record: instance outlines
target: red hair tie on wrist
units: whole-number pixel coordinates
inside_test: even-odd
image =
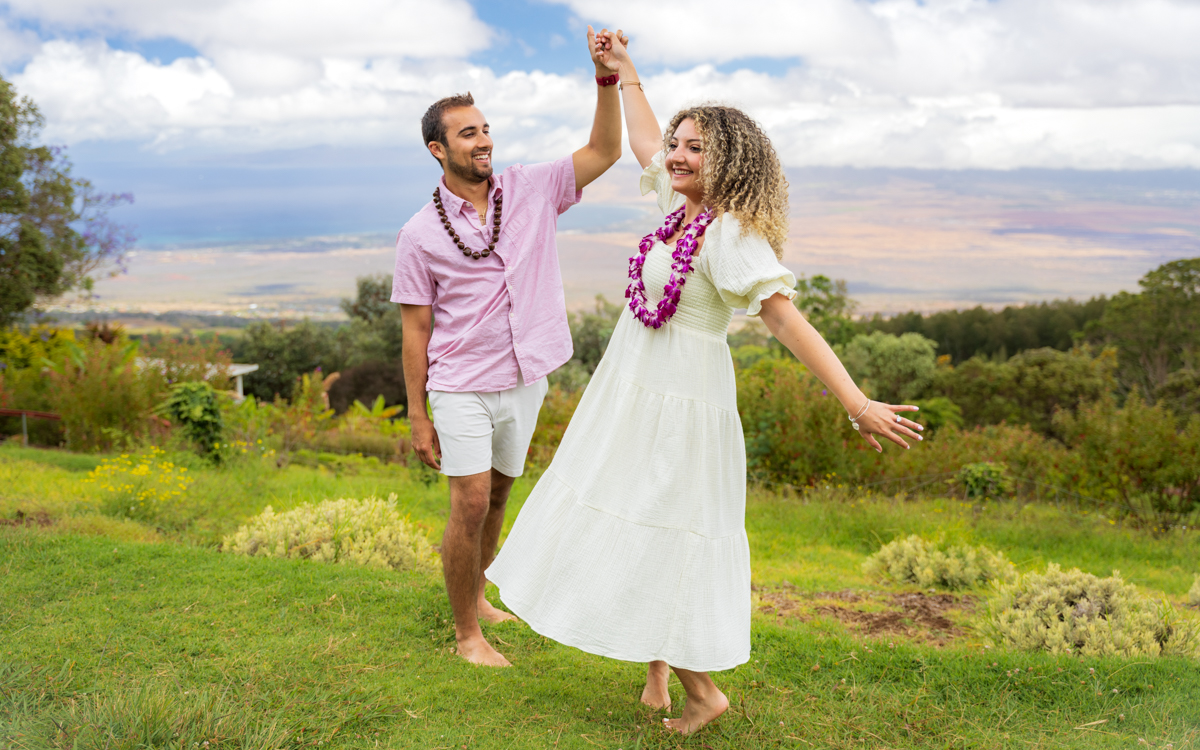
[[[618,74],[614,74],[605,77],[597,76],[595,79],[597,84],[602,87],[618,84],[619,78]]]

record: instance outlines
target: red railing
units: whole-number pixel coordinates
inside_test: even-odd
[[[17,416],[55,420],[61,420],[61,416],[55,413],[27,410],[20,410],[0,408],[0,416]]]
[[[0,408],[0,416],[21,416],[22,428],[23,445],[28,448],[28,429],[27,422],[28,418],[36,418],[52,420],[61,420],[61,416],[55,413],[27,410],[23,410]]]

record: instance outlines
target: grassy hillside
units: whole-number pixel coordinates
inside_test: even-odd
[[[1088,659],[1008,652],[985,646],[973,627],[984,592],[948,595],[872,585],[861,576],[860,563],[883,542],[912,532],[945,535],[1002,549],[1023,568],[1040,569],[1048,560],[1106,575],[1114,568],[1145,589],[1180,601],[1200,566],[1200,548],[1188,534],[1161,538],[1036,506],[964,506],[942,500],[843,497],[835,489],[788,497],[754,491],[748,511],[756,590],[752,662],[715,677],[731,698],[731,711],[692,739],[668,735],[660,726],[662,715],[638,704],[643,667],[590,656],[545,640],[520,623],[486,626],[485,632],[516,665],[507,671],[475,668],[454,656],[450,612],[438,577],[296,561],[236,557],[216,551],[211,540],[270,501],[281,507],[315,498],[398,491],[402,509],[440,538],[446,485],[428,486],[399,469],[364,467],[351,477],[320,468],[244,469],[243,476],[203,469],[177,525],[155,526],[96,515],[84,473],[94,458],[0,449],[0,570],[5,590],[0,612],[0,747],[357,748],[863,748],[1073,748],[1197,746],[1200,742],[1200,669],[1179,659]],[[523,479],[509,520],[531,484]],[[683,690],[672,682],[676,714]]]

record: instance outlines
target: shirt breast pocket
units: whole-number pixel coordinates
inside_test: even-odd
[[[497,247],[502,257],[509,263],[519,260],[529,243],[528,233],[531,226],[530,217],[526,211],[513,215],[503,217],[500,239]]]

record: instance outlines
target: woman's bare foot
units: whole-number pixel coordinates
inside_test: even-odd
[[[665,661],[654,661],[649,663],[645,687],[640,700],[644,704],[658,710],[669,710],[671,706],[671,701],[668,689],[669,675],[669,668]]]
[[[476,637],[458,641],[457,648],[457,654],[469,662],[482,666],[503,667],[510,667],[511,663],[497,651],[481,635]]]
[[[713,695],[698,699],[688,696],[682,715],[679,719],[664,719],[664,724],[668,729],[681,732],[683,734],[691,734],[720,716],[727,710],[729,704],[726,696],[717,689]]]
[[[485,599],[481,598],[477,606],[478,613],[478,617],[489,623],[494,624],[506,621],[520,621],[512,614],[497,608]]]

